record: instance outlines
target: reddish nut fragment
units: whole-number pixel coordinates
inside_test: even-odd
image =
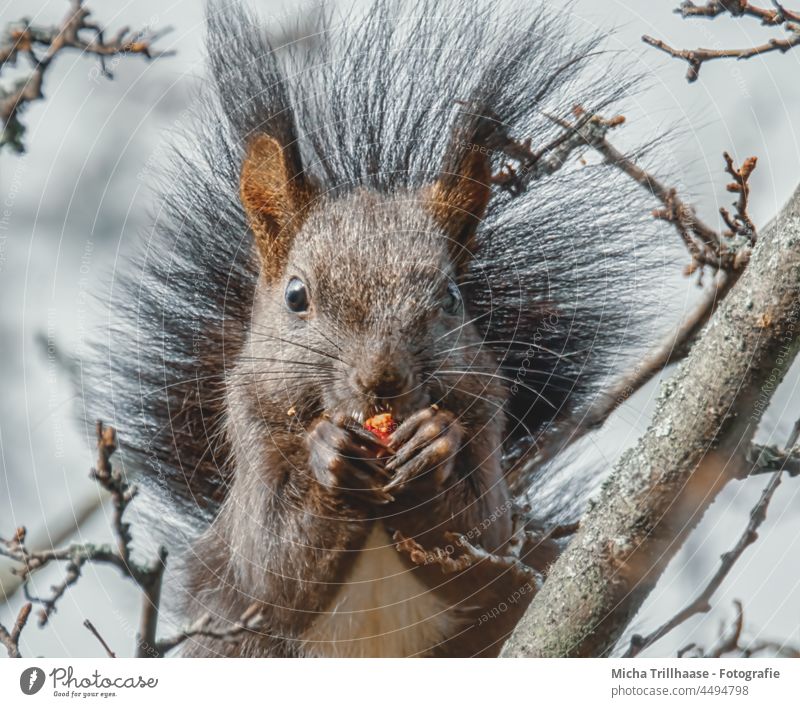
[[[386,444],[394,431],[397,427],[397,424],[390,413],[382,413],[373,416],[366,420],[364,424],[364,428],[379,438],[382,443]]]

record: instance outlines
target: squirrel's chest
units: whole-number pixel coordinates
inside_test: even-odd
[[[420,656],[454,632],[459,622],[447,603],[423,584],[403,563],[388,534],[381,524],[377,522],[346,581],[340,588],[326,612],[317,617],[304,635],[304,653],[309,656],[328,657],[403,657]]]

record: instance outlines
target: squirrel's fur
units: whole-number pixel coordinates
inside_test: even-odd
[[[232,649],[212,642],[197,648],[197,654],[293,655],[330,653],[308,647],[315,622],[297,615],[329,613],[335,589],[313,591],[313,583],[343,583],[356,559],[337,560],[370,545],[364,513],[347,504],[311,503],[303,438],[319,414],[347,411],[347,386],[331,372],[330,359],[365,360],[376,337],[390,356],[406,356],[420,366],[442,356],[434,340],[448,343],[454,374],[433,375],[424,402],[449,404],[467,434],[486,435],[479,461],[522,444],[533,454],[537,440],[577,418],[630,349],[642,310],[637,279],[648,274],[640,256],[647,213],[631,185],[609,165],[567,165],[514,197],[494,186],[489,201],[473,214],[478,222],[468,244],[472,256],[462,265],[443,244],[440,215],[419,205],[429,187],[459,170],[457,150],[482,151],[494,172],[505,162],[480,139],[487,120],[499,121],[510,135],[543,145],[561,130],[546,116],[566,116],[576,103],[591,112],[607,109],[631,87],[598,52],[603,38],[575,39],[566,14],[557,17],[530,5],[512,14],[431,2],[403,5],[377,0],[364,17],[328,20],[310,51],[274,50],[259,23],[238,5],[212,4],[208,14],[208,52],[214,87],[198,116],[194,152],[178,151],[152,239],[138,262],[124,276],[114,306],[123,323],[110,335],[105,396],[122,440],[125,468],[184,517],[194,517],[203,531],[191,576],[192,615],[207,611],[232,620],[254,599],[267,605],[267,636]],[[422,639],[374,649],[377,653],[493,654],[513,623],[483,638],[460,643],[454,639],[501,592],[446,591],[424,576],[444,605],[461,607],[460,628],[431,628]],[[250,160],[257,181],[269,156],[252,161],[260,135],[280,146],[286,177],[309,203],[295,226],[286,225],[267,202],[248,214],[242,204],[258,204],[243,178]],[[277,302],[288,263],[314,272],[315,293],[326,292],[324,321],[304,329],[281,324]],[[461,338],[419,321],[440,295],[438,278],[426,285],[431,267],[458,281],[464,300]],[[510,499],[499,476],[475,493],[487,502],[457,530],[467,528]],[[308,532],[291,513],[307,514],[306,525],[332,510],[342,525]],[[318,543],[327,553],[301,559],[283,546]],[[429,531],[413,520],[385,523],[419,539]],[[507,528],[494,540],[482,540],[486,550],[502,550],[509,538]],[[339,637],[332,638],[357,655],[360,636]],[[269,218],[263,246],[257,223]],[[433,525],[440,510],[437,505],[424,519]],[[469,582],[496,582],[472,572]],[[463,511],[444,506],[454,519]],[[280,471],[255,473],[263,465]]]

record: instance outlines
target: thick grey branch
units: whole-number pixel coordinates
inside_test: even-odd
[[[740,474],[754,431],[770,399],[794,359],[800,345],[800,187],[754,247],[749,266],[718,309],[673,378],[664,384],[651,425],[638,444],[621,458],[597,500],[582,520],[580,530],[551,570],[541,592],[537,595],[505,648],[505,656],[592,656],[608,654],[680,545],[726,482]]]
[[[701,593],[684,608],[647,636],[636,635],[632,637],[628,650],[623,657],[634,657],[669,633],[690,618],[698,614],[710,611],[712,598],[744,551],[758,539],[758,529],[766,518],[767,508],[780,482],[781,471],[776,471],[763,491],[757,504],[751,511],[748,525],[734,547],[729,551],[723,554],[718,568]],[[739,612],[739,630],[735,633],[737,640],[741,632],[741,606]]]

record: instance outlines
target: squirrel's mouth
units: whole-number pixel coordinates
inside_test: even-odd
[[[416,412],[430,404],[430,400],[426,390],[419,388],[390,398],[382,398],[374,396],[360,396],[352,400],[333,400],[325,407],[326,413],[332,417],[343,417],[362,427],[375,417],[388,416],[396,427]]]

